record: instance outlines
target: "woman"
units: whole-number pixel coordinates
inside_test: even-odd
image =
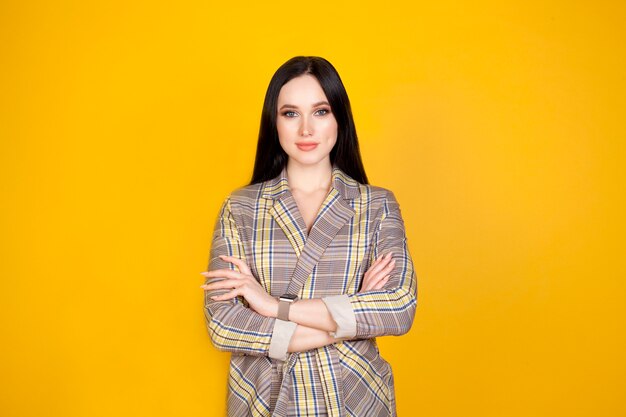
[[[216,222],[205,286],[205,315],[212,342],[217,349],[231,352],[227,409],[230,416],[396,416],[393,374],[390,365],[380,356],[375,336],[405,334],[412,325],[416,306],[417,284],[398,203],[392,191],[368,184],[362,163],[348,96],[335,68],[324,58],[298,56],[284,63],[273,76],[265,97],[253,176],[250,184],[235,190],[223,202]]]

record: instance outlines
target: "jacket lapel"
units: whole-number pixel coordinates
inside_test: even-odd
[[[295,199],[288,189],[274,200],[274,204],[269,210],[269,212],[285,234],[297,255],[299,258],[304,248],[307,239],[306,232],[306,227],[303,219],[299,211]]]
[[[298,259],[295,269],[288,288],[288,293],[294,294],[298,294],[326,249],[340,229],[352,218],[355,212],[336,189],[332,188],[326,199],[322,205],[308,237],[302,252]]]
[[[358,183],[333,164],[331,190],[322,204],[308,236],[306,232],[306,226],[288,184],[285,165],[279,176],[265,183],[263,189],[263,197],[275,199],[269,210],[270,214],[286,235],[298,258],[288,289],[289,293],[298,294],[326,249],[341,228],[356,214],[349,201],[359,196],[360,192]]]

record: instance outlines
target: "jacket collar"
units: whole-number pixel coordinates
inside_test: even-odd
[[[344,172],[333,163],[331,180],[332,188],[336,189],[344,199],[354,199],[360,195],[359,183]],[[279,198],[281,194],[290,190],[287,178],[287,166],[286,163],[279,175],[274,178],[263,183],[262,192],[262,197],[271,199],[275,199]]]

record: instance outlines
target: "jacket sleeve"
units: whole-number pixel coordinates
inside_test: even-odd
[[[229,292],[228,288],[205,291],[204,304],[204,311],[206,323],[212,343],[218,350],[257,356],[269,356],[283,359],[286,355],[287,345],[296,327],[277,319],[263,316],[252,310],[241,296],[225,301],[214,301],[209,297]],[[223,202],[215,223],[210,253],[208,270],[225,269],[238,270],[234,264],[221,259],[219,255],[226,255],[246,260],[244,250],[231,209],[231,199],[229,195]],[[222,278],[214,277],[205,279],[205,284],[217,281]]]
[[[378,228],[374,234],[371,252],[370,263],[379,256],[391,252],[396,263],[384,288],[351,294],[345,294],[326,297],[323,300],[337,325],[337,330],[331,335],[341,339],[363,339],[386,335],[400,335],[408,332],[412,325],[417,304],[417,281],[412,260],[407,245],[407,239],[399,205],[393,193],[388,190]]]

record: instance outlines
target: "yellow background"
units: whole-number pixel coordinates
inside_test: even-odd
[[[369,182],[393,190],[400,203],[419,280],[418,310],[413,328],[407,336],[379,338],[381,351],[394,368],[400,416],[626,416],[625,202],[626,6],[622,1],[312,2],[241,3],[122,1],[3,1],[0,5],[0,171],[1,175],[0,416],[219,416],[224,414],[228,355],[213,349],[204,324],[200,272],[206,269],[211,234],[219,205],[228,192],[250,180],[264,92],[274,71],[292,55],[320,55],[330,60],[340,72],[351,99]]]

